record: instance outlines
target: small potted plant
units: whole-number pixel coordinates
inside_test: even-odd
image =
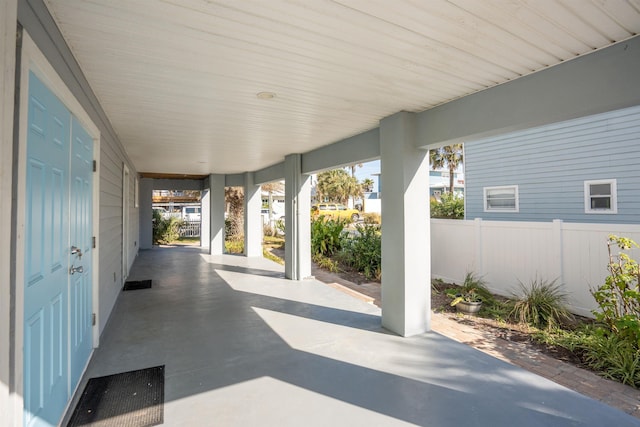
[[[484,280],[480,277],[471,272],[468,272],[462,285],[455,292],[448,293],[453,299],[450,306],[455,306],[457,311],[467,314],[476,314],[480,309],[483,301],[492,301],[492,295],[486,287]]]
[[[476,314],[480,310],[482,303],[482,299],[477,292],[475,288],[467,289],[464,293],[458,295],[452,300],[451,305],[456,307],[457,311],[462,313],[469,314]]]

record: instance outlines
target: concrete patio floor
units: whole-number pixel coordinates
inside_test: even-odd
[[[227,255],[211,256],[194,246],[141,251],[130,274],[129,280],[153,279],[153,289],[122,292],[80,386],[80,393],[89,378],[160,365],[165,366],[165,426],[393,426],[398,425],[453,426],[640,426],[639,419],[433,332],[410,338],[401,338],[380,328],[380,309],[312,279],[300,282],[284,280],[283,267],[265,259]]]

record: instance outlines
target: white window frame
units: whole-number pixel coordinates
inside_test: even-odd
[[[592,180],[584,181],[584,199],[585,213],[590,214],[617,214],[617,179],[603,179],[601,180]],[[607,209],[595,209],[591,208],[591,193],[590,191],[591,185],[597,185],[600,184],[609,184],[611,189],[611,208]]]
[[[494,212],[511,213],[515,213],[519,212],[519,189],[518,185],[509,185],[505,186],[501,186],[483,187],[483,198],[484,212]],[[488,204],[487,193],[492,190],[504,190],[507,189],[513,189],[515,198],[515,208],[501,208],[489,207]]]

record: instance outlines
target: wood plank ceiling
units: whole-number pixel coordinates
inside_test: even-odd
[[[282,161],[286,154],[313,149],[378,126],[379,119],[402,110],[418,112],[460,97],[527,75],[629,38],[640,32],[640,0],[212,0],[46,0],[49,8],[138,171],[181,174],[235,173],[256,170]],[[258,93],[275,93],[272,99],[260,99]]]

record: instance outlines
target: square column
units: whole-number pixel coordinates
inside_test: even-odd
[[[139,192],[138,196],[139,202],[139,245],[140,249],[151,249],[153,246],[153,194],[154,180],[150,178],[141,178],[139,185]]]
[[[430,224],[429,201],[429,166],[428,151],[416,148],[416,126],[415,113],[401,112],[383,119],[380,124],[381,180],[384,184],[384,194],[381,201],[383,222],[382,235],[382,326],[404,337],[422,333],[430,329]]]
[[[244,253],[246,257],[262,256],[262,240],[263,232],[261,214],[262,199],[261,198],[261,185],[254,185],[254,174],[247,171],[244,175]]]
[[[292,154],[285,157],[285,277],[294,280],[300,280],[311,277],[310,214],[311,181],[310,176],[301,173],[301,154]]]
[[[224,253],[225,203],[225,176],[221,174],[211,174],[209,177],[209,234],[210,238],[209,253],[213,255],[219,255]]]
[[[203,248],[209,248],[210,246],[210,193],[209,189],[204,188],[201,193],[200,210],[201,214],[200,227],[200,246]]]

